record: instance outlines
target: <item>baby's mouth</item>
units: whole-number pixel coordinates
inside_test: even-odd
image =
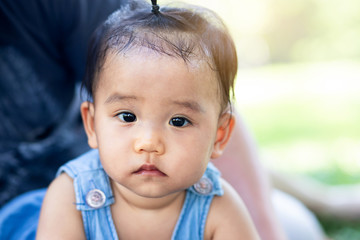
[[[139,169],[133,172],[133,174],[147,176],[167,176],[167,175],[158,169],[155,165],[151,164],[143,164]]]

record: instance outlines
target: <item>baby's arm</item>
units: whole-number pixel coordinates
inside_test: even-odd
[[[253,224],[244,204],[241,199],[233,188],[224,180],[222,180],[222,184],[224,191],[224,195],[221,197],[214,197],[209,213],[205,231],[205,239],[238,240],[256,240],[260,239]]]
[[[75,194],[73,185],[73,181],[67,174],[62,174],[52,182],[48,189],[42,205],[36,239],[39,240],[46,239],[85,239],[85,234],[83,228],[81,213],[80,211],[76,210],[75,199]]]

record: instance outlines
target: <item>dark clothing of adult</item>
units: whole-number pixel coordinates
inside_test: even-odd
[[[84,72],[87,46],[92,32],[112,12],[120,7],[125,0],[35,0],[28,1],[17,0],[0,0],[0,206],[12,198],[24,192],[34,189],[46,187],[54,177],[59,166],[70,159],[88,150],[86,138],[83,129],[79,112],[79,106],[80,100],[77,93]]]

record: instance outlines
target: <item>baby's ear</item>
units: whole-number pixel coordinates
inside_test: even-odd
[[[229,141],[234,128],[235,123],[235,119],[233,115],[227,112],[223,113],[221,117],[220,117],[215,140],[213,150],[211,156],[213,159],[218,157],[221,156],[228,142]]]
[[[87,135],[88,141],[89,146],[92,148],[96,148],[98,147],[96,134],[95,130],[94,119],[95,113],[94,104],[90,102],[87,101],[82,103],[80,109],[84,127]]]

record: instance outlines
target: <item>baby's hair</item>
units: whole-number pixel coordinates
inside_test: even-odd
[[[83,82],[83,86],[87,91],[91,99],[93,97],[99,81],[98,76],[101,71],[107,56],[109,53],[124,54],[137,49],[137,50],[146,48],[155,53],[177,58],[181,58],[187,63],[193,59],[206,60],[210,67],[217,75],[221,109],[225,110],[234,95],[234,81],[237,71],[237,57],[234,43],[226,27],[217,14],[208,9],[196,6],[186,5],[181,5],[181,7],[172,7],[168,6],[159,8],[155,0],[155,7],[146,2],[133,0],[115,12],[99,27],[97,28],[92,37],[88,52],[86,70]]]

